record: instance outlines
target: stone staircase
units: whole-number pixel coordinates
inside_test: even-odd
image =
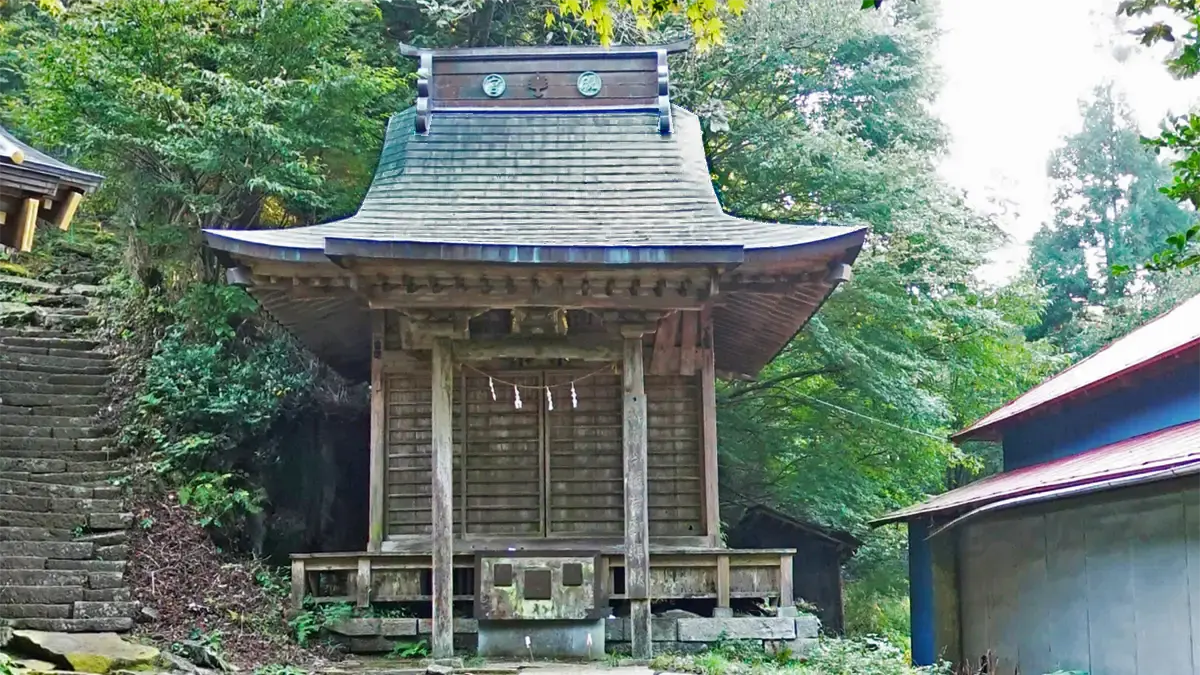
[[[98,350],[99,344],[87,336],[87,297],[76,290],[20,279],[27,291],[18,303],[8,302],[9,327],[0,327],[0,623],[16,628],[72,632],[129,630],[137,609],[123,580],[128,550],[125,542],[132,515],[126,512],[116,480],[127,474],[126,462],[115,454],[115,443],[108,428],[97,420],[97,412],[108,402],[106,393],[113,366],[110,356]],[[0,287],[18,285],[16,280],[0,278]]]

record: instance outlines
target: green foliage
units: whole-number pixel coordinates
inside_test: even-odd
[[[872,232],[855,266],[855,279],[832,296],[806,328],[754,382],[734,382],[718,391],[722,499],[735,504],[764,503],[872,538],[886,535],[865,528],[868,520],[950,486],[984,468],[984,457],[955,448],[945,437],[1037,382],[1061,363],[1049,345],[1025,340],[1023,327],[1036,321],[1044,298],[1028,281],[996,289],[978,282],[974,272],[1005,237],[996,224],[979,215],[935,172],[945,133],[929,112],[937,78],[931,55],[936,35],[936,7],[928,3],[897,3],[886,13],[849,11],[840,0],[783,0],[749,5],[744,15],[728,25],[726,43],[703,54],[687,56],[673,72],[674,97],[701,117],[714,184],[727,210],[770,220],[869,224]],[[861,585],[864,603],[875,605],[869,593],[887,593],[878,604],[896,607],[907,590],[902,584]],[[902,579],[905,548],[901,542],[872,561]],[[859,624],[882,631],[881,618]]]
[[[667,671],[694,673],[701,675],[910,675],[949,675],[952,671],[947,663],[929,668],[916,668],[911,665],[904,651],[884,639],[876,638],[850,639],[822,638],[816,647],[802,659],[796,658],[786,650],[776,653],[767,652],[758,644],[746,642],[721,642],[699,655],[683,655],[661,654],[651,662],[651,669]]]
[[[232,524],[236,519],[261,512],[263,497],[260,491],[252,492],[246,488],[233,486],[237,480],[231,473],[219,474],[209,472],[203,472],[191,478],[188,483],[178,488],[177,495],[181,505],[190,507],[198,513],[197,523],[205,527],[222,527]]]
[[[284,567],[273,567],[266,565],[259,565],[254,571],[253,575],[256,583],[270,595],[281,600],[288,598],[290,594],[290,570]]]
[[[1136,283],[1136,277],[1122,272],[1153,254],[1163,238],[1185,226],[1193,218],[1157,188],[1168,179],[1169,172],[1140,141],[1129,106],[1107,86],[1096,89],[1093,99],[1082,106],[1083,129],[1067,138],[1063,146],[1052,154],[1048,169],[1054,188],[1054,218],[1036,233],[1031,243],[1029,266],[1049,292],[1049,302],[1041,321],[1029,330],[1032,338],[1048,337],[1069,350],[1083,322],[1099,308],[1110,307],[1129,295],[1154,291],[1154,287]]]
[[[9,101],[8,117],[32,140],[44,147],[63,149],[106,174],[105,194],[121,195],[109,203],[118,222],[131,223],[148,257],[187,259],[194,254],[200,228],[310,222],[353,209],[365,187],[382,137],[381,119],[394,110],[409,90],[386,43],[378,9],[370,2],[331,0],[299,1],[119,0],[105,3],[73,3],[52,20],[27,21],[12,55],[22,84],[20,96]]]
[[[302,610],[288,622],[299,646],[307,647],[314,636],[318,635],[324,627],[354,616],[355,608],[351,603],[342,603],[326,604],[316,603],[311,596],[305,598]]]
[[[131,422],[125,426],[125,443],[151,450],[156,458],[159,473],[185,472],[189,475],[217,466],[237,455],[235,451],[262,434],[291,407],[300,401],[313,380],[289,340],[272,334],[257,335],[258,340],[242,339],[245,333],[255,334],[251,321],[256,305],[244,291],[236,287],[195,285],[167,311],[171,324],[147,365],[144,380],[131,412]]]
[[[1169,73],[1180,79],[1190,79],[1200,73],[1200,5],[1194,0],[1125,0],[1118,6],[1118,14],[1133,17],[1147,17],[1159,10],[1168,10],[1185,23],[1186,30],[1180,35],[1169,22],[1161,20],[1151,22],[1134,31],[1142,44],[1149,46],[1162,41],[1176,44],[1166,62]],[[1200,208],[1200,115],[1191,113],[1166,120],[1160,136],[1141,139],[1156,151],[1169,150],[1176,158],[1170,163],[1175,172],[1172,182],[1160,190],[1170,198],[1190,203],[1193,208]],[[1190,228],[1179,232],[1166,239],[1166,246],[1149,258],[1143,267],[1157,271],[1168,271],[1189,267],[1200,261],[1200,244],[1195,235],[1189,236]],[[1118,272],[1128,271],[1129,266],[1123,263]]]
[[[0,651],[0,675],[18,675],[19,671],[18,667],[10,656]]]
[[[396,642],[387,656],[393,659],[415,659],[425,657],[429,655],[429,648],[428,643],[424,640],[420,640],[415,642]]]

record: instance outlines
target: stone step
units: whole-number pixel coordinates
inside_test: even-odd
[[[17,458],[30,458],[61,459],[69,462],[77,460],[84,462],[108,462],[129,456],[124,450],[116,449],[112,451],[55,451],[33,450],[5,450],[5,455]]]
[[[77,365],[67,366],[47,363],[35,364],[13,361],[4,361],[0,350],[0,369],[9,372],[19,371],[53,375],[111,375],[116,368],[112,365],[99,365],[95,364],[87,365]]]
[[[68,619],[45,619],[27,618],[10,620],[11,628],[18,629],[63,632],[123,632],[132,629],[134,623],[132,618],[126,617],[117,617],[115,618]]]
[[[112,561],[124,561],[129,559],[129,550],[128,545],[122,544],[109,546],[96,546],[93,554],[96,559]],[[107,599],[105,598],[88,598],[91,599]]]
[[[0,339],[21,338],[54,339],[81,339],[86,340],[87,338],[79,337],[76,333],[37,328],[21,328],[5,327],[0,329]]]
[[[44,559],[44,569],[57,570],[80,570],[90,572],[107,572],[123,574],[127,565],[126,561],[90,560],[68,560]],[[38,560],[38,558],[29,558],[29,560]]]
[[[66,485],[20,480],[4,479],[0,478],[0,495],[19,495],[87,498],[114,498],[120,496],[120,489],[112,486],[97,487]]]
[[[7,456],[0,456],[0,472],[23,472],[33,474],[80,473],[96,473],[119,472],[129,465],[129,459],[115,457],[99,461],[72,461],[73,457],[70,453],[75,452],[71,444],[83,443],[83,441],[44,439],[22,439],[32,441],[54,442],[65,444],[61,449],[64,458],[52,457],[26,457],[9,455],[10,448],[20,449],[20,444],[0,442],[0,452]],[[64,484],[73,484],[70,480]]]
[[[74,539],[78,542],[94,544],[97,547],[107,547],[126,544],[128,537],[128,533],[123,530],[82,534]],[[124,560],[124,558],[100,558],[103,560]]]
[[[87,526],[89,515],[82,513],[49,513],[45,512],[37,513],[18,511],[0,510],[0,526],[42,528],[70,530],[77,527],[82,528]]]
[[[24,393],[16,392],[1,394],[0,398],[6,406],[25,407],[33,408],[38,407],[61,406],[92,406],[93,412],[106,402],[108,397],[104,394],[68,394],[64,395],[52,394]]]
[[[73,534],[70,530],[51,529],[39,527],[13,526],[0,526],[0,552],[4,543],[15,542],[70,542]]]
[[[128,477],[128,471],[122,470],[113,470],[113,471],[78,473],[74,472],[52,473],[40,473],[0,472],[0,479],[19,480],[48,483],[60,485],[70,485],[88,487],[112,486],[114,481]]]
[[[96,415],[99,411],[96,406],[61,406],[33,408],[29,407],[9,406],[0,403],[0,423],[7,424],[46,426],[74,426],[93,425],[97,423]]]
[[[97,412],[100,412],[100,407],[96,406],[40,406],[36,407],[24,406],[8,406],[0,403],[0,416],[10,417],[14,416],[25,417],[72,417],[95,418]]]
[[[48,559],[43,557],[29,556],[14,556],[0,555],[0,569],[26,569],[35,570],[46,569]],[[71,562],[86,562],[84,561],[68,561]]]
[[[0,423],[0,439],[8,438],[87,439],[103,438],[107,437],[107,432],[102,426],[47,426]]]
[[[15,604],[49,604],[72,603],[85,600],[86,594],[82,585],[74,586],[17,586],[13,585],[0,589],[0,601]]]
[[[94,555],[96,547],[93,543],[81,541],[31,541],[24,537],[20,540],[2,538],[4,533],[0,533],[0,557],[38,557],[47,559],[66,560],[88,560]]]
[[[68,374],[72,372],[79,372],[70,369],[80,368],[97,370],[85,370],[82,374],[104,374],[112,371],[113,367],[109,359],[99,360],[94,359],[68,356],[52,356],[40,354],[13,353],[6,349],[0,351],[0,370],[9,367],[26,366],[25,370],[32,369],[53,373],[59,373]]]
[[[32,450],[66,452],[80,451],[95,452],[102,452],[107,449],[116,450],[116,441],[110,437],[90,438],[54,438],[20,437],[0,437],[0,471],[7,470],[30,470],[17,468],[5,469],[4,456],[9,456],[9,451],[18,450]],[[92,467],[83,467],[77,470],[92,470]],[[56,470],[69,470],[65,468]]]
[[[82,385],[107,386],[112,378],[108,375],[53,374],[35,370],[20,370],[10,369],[0,373],[0,379],[12,382],[25,382],[55,385]],[[4,348],[0,344],[0,349]]]
[[[24,347],[38,347],[48,349],[64,349],[76,351],[94,351],[103,344],[96,340],[77,337],[69,337],[68,334],[46,335],[52,331],[33,331],[23,332],[6,329],[0,331],[0,345]]]
[[[67,604],[48,605],[44,604],[0,604],[0,618],[10,619],[31,618],[71,618],[73,605]]]
[[[103,352],[92,350],[67,349],[51,346],[40,346],[14,345],[10,343],[0,343],[4,345],[4,353],[12,355],[27,355],[40,356],[63,357],[77,359],[85,359],[91,361],[110,362],[113,356]]]
[[[55,513],[114,514],[123,512],[123,501],[118,499],[92,499],[34,496],[0,495],[0,511],[22,511],[34,513]]]
[[[37,319],[38,325],[53,329],[80,330],[95,328],[99,324],[98,317],[86,313],[88,310],[75,310],[69,311],[65,308],[46,311],[39,311]]]
[[[93,619],[119,617],[136,617],[140,607],[139,603],[126,601],[126,602],[111,601],[107,602],[90,602],[82,601],[73,603],[71,617],[78,619]]]
[[[67,570],[0,570],[0,588],[7,586],[48,586],[61,587],[78,586],[82,588],[88,583],[89,573],[83,571]]]
[[[105,452],[109,448],[116,449],[116,441],[109,437],[91,438],[40,438],[28,436],[0,436],[0,471],[28,471],[36,473],[44,473],[52,471],[67,471],[71,469],[65,465],[48,468],[31,468],[38,465],[54,464],[55,460],[36,460],[8,454],[12,450],[42,450],[48,452],[70,453],[75,451],[92,453]],[[77,471],[88,471],[101,470],[101,466],[82,466]]]
[[[0,373],[0,398],[15,394],[45,394],[57,396],[94,396],[104,394],[107,388],[105,385],[78,385],[46,384],[33,382],[7,380],[4,375]]]

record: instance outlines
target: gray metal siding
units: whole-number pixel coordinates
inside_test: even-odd
[[[964,526],[960,550],[960,596],[964,655],[975,662],[989,650],[997,660],[997,675],[1039,675],[1061,669],[1082,669],[1094,675],[1190,675],[1200,672],[1200,484],[1194,480],[1055,503]]]

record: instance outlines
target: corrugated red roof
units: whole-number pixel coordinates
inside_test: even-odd
[[[874,522],[875,525],[906,520],[921,515],[958,511],[1020,496],[1049,492],[1068,487],[1099,483],[1121,478],[1158,473],[1165,469],[1200,464],[1200,419],[1124,440],[1065,458],[994,475],[932,498],[922,503],[892,513]]]
[[[994,411],[952,437],[956,441],[989,435],[985,432],[1004,421],[1030,412],[1039,407],[1091,389],[1120,375],[1127,374],[1159,360],[1200,344],[1200,294],[1119,339]]]

